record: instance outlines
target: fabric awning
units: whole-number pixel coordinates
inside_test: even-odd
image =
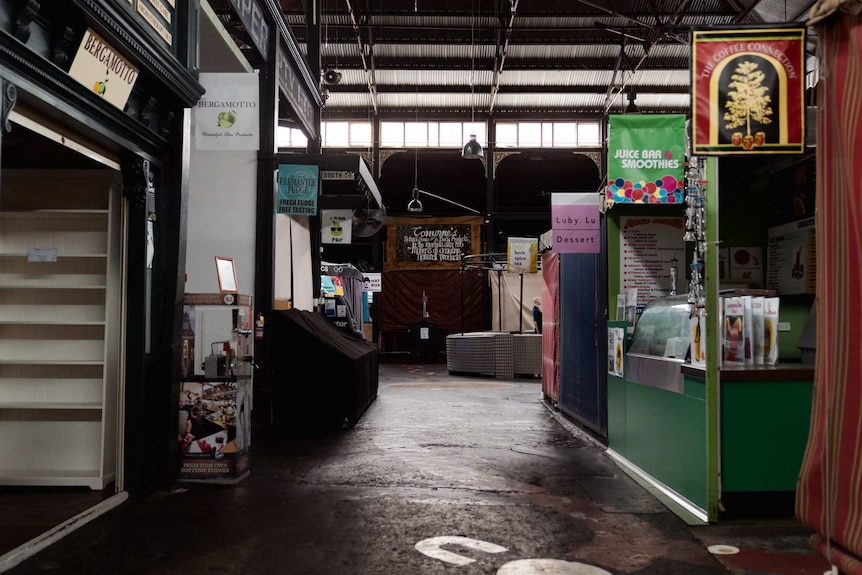
[[[848,14],[855,15],[862,13],[862,0],[820,0],[810,8],[808,24],[813,25],[828,17],[836,11],[840,11]]]
[[[818,28],[819,54],[823,74],[818,85],[816,221],[817,241],[817,342],[812,412],[808,443],[800,472],[796,495],[796,514],[800,521],[815,531],[811,544],[844,574],[862,575],[862,469],[862,356],[859,352],[859,343],[862,339],[862,249],[862,201],[858,192],[862,177],[862,17],[845,13],[826,21]]]

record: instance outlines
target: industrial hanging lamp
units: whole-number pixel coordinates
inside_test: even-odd
[[[635,102],[637,95],[635,91],[631,89],[627,91],[627,96],[628,104],[625,109],[625,114],[639,114],[641,113],[638,107]]]
[[[475,121],[475,35],[474,31],[475,19],[475,15],[471,1],[471,74],[470,78],[471,98],[471,130]],[[461,157],[465,159],[480,159],[484,158],[484,150],[477,140],[475,134],[471,134],[469,140],[464,146],[462,152]]]
[[[417,213],[422,212],[424,208],[422,203],[419,198],[420,191],[418,187],[418,147],[414,152],[414,186],[412,192],[412,197],[407,206],[407,212]]]

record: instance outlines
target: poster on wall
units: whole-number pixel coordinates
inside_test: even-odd
[[[804,153],[804,126],[805,108],[803,99],[805,71],[804,53],[806,37],[805,27],[712,29],[694,31],[692,43],[692,153],[705,155]]]
[[[629,115],[609,115],[608,154],[608,181],[606,191],[607,203],[664,204],[680,204],[684,202],[684,173],[686,134],[686,117],[681,114]]]
[[[184,479],[195,480],[234,479],[244,474],[249,468],[249,453],[251,426],[250,418],[251,404],[251,378],[226,377],[209,379],[198,377],[180,382],[180,403],[178,423],[180,462],[179,476]]]
[[[730,255],[730,279],[737,280],[743,280],[748,283],[750,288],[760,288],[763,284],[762,261],[762,249],[759,247],[734,247],[729,249]]]
[[[341,210],[321,210],[321,244],[350,244],[352,236],[352,227],[353,211],[349,209]]]
[[[276,213],[280,214],[312,216],[317,214],[317,201],[319,185],[319,165],[305,165],[279,164],[278,169]]]
[[[608,327],[608,374],[617,377],[624,378],[624,344],[626,336],[626,329],[621,327]]]
[[[528,238],[510,237],[508,241],[507,258],[507,266],[509,272],[522,273],[537,273],[538,245],[538,238]]]
[[[646,304],[653,299],[667,296],[670,292],[671,280],[671,267],[680,261],[685,261],[684,217],[622,217],[620,221],[621,229],[620,275],[621,279],[621,292],[637,289],[637,313],[641,313]]]
[[[815,218],[808,219],[772,227],[768,231],[767,264],[767,288],[775,290],[778,295],[816,293],[816,247]]]
[[[552,228],[551,233],[553,250],[559,253],[601,253],[601,233],[599,197],[596,193],[553,193],[551,200],[551,206]]]
[[[769,205],[768,210],[770,226],[775,226],[794,221],[803,220],[814,216],[816,200],[816,157],[810,156],[804,160],[796,163],[786,168],[771,172],[769,178]]]
[[[200,84],[207,90],[194,107],[193,112],[195,139],[195,147],[199,150],[221,150],[230,151],[259,149],[260,136],[258,103],[259,99],[259,77],[252,73],[200,73],[199,78]]]

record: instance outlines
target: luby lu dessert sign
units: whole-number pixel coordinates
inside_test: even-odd
[[[69,75],[88,89],[106,101],[120,109],[125,107],[139,73],[139,69],[133,65],[130,61],[122,56],[92,30],[87,29],[69,71]]]
[[[597,195],[593,193],[555,193],[552,197],[552,226],[553,248],[557,253],[600,253],[601,243],[601,229],[599,208]]]

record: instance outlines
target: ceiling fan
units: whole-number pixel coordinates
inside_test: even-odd
[[[352,222],[353,235],[357,237],[371,237],[376,233],[385,225],[386,215],[386,210],[383,205],[379,208],[367,208],[355,210],[353,215]]]

